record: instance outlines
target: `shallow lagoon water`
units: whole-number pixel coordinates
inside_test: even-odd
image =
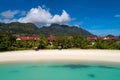
[[[0,80],[119,80],[120,78],[120,65],[112,65],[108,64],[110,65],[102,64],[96,64],[90,63],[92,64],[84,63],[85,64],[81,63],[16,63],[12,64],[0,64]]]

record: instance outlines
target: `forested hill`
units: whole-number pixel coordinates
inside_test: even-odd
[[[35,34],[39,34],[40,32],[39,33],[39,29],[40,28],[36,27],[37,26],[31,23],[21,23],[15,22],[13,23],[4,24],[6,23],[0,23],[0,32],[8,32],[14,34],[23,34],[28,35],[29,34],[30,35]]]
[[[80,28],[79,28],[76,26],[60,25],[58,24],[53,24],[47,27],[44,27],[40,28],[40,30],[43,34],[47,35],[51,34],[52,35],[81,35],[88,36],[92,36],[94,35],[84,29]]]
[[[39,28],[35,25],[31,23],[21,23],[16,22],[12,23],[4,24],[6,23],[0,23],[0,33],[8,32],[13,34],[17,34],[32,35],[40,35],[47,36],[51,35],[60,36],[70,36],[77,35],[90,36],[94,36],[93,34],[82,28],[75,26],[61,25],[57,24],[53,24],[49,26],[44,26],[40,28]]]

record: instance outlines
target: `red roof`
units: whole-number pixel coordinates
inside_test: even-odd
[[[86,39],[93,41],[97,40],[97,38],[95,37],[89,37]]]
[[[22,36],[19,34],[13,34],[13,36],[18,37]]]
[[[14,34],[12,35],[20,39],[17,40],[26,40],[24,41],[33,40],[40,40],[40,37],[38,36],[24,36],[20,34]]]
[[[115,41],[120,40],[120,38],[118,37],[107,37],[103,36],[99,36],[97,37],[88,37],[87,39],[92,41],[95,40],[102,39],[109,40],[117,40]],[[105,39],[105,38],[106,38],[107,39]]]
[[[50,41],[55,41],[57,39],[53,36],[49,36],[47,39]]]
[[[106,38],[106,36],[98,36],[97,39],[102,39]]]
[[[20,38],[20,40],[28,41],[29,40],[40,40],[40,37],[30,36],[22,36],[17,38]]]
[[[70,40],[74,37],[72,36],[68,36],[67,39]]]
[[[120,38],[118,37],[111,37],[107,40],[120,40]]]

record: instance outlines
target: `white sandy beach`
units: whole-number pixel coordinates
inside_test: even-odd
[[[49,62],[57,62],[55,61],[64,62],[72,62],[70,61],[75,62],[105,62],[120,63],[120,50],[76,50],[72,49],[74,50],[70,49],[71,50],[67,49],[69,50],[41,50],[37,51],[33,50],[17,51],[5,52],[0,52],[0,63],[11,62],[29,62],[34,61]]]

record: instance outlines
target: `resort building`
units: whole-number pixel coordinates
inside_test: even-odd
[[[40,40],[40,37],[38,36],[25,36],[18,34],[14,34],[13,36],[17,37],[16,40],[21,40],[25,41],[34,40],[35,41]]]

